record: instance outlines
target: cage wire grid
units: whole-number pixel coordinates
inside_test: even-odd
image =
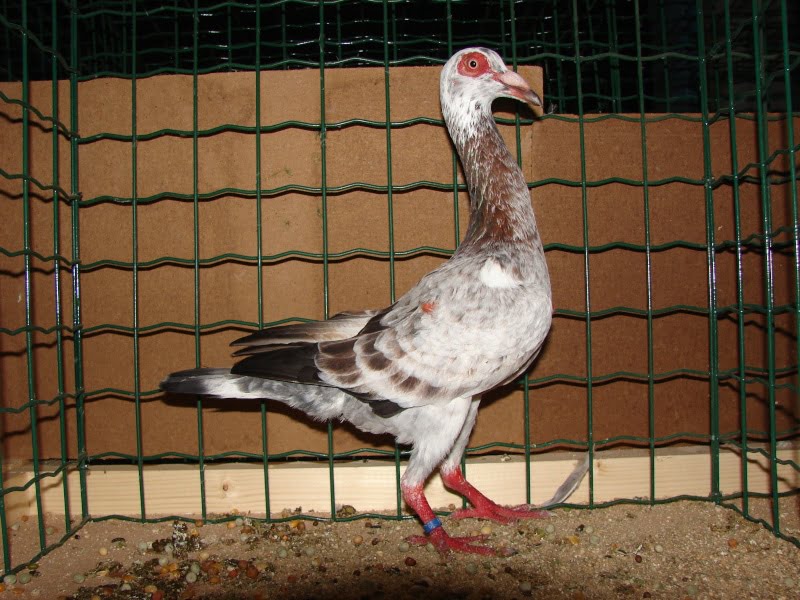
[[[796,440],[797,428],[778,430],[775,394],[785,389],[798,399],[797,375],[800,352],[800,263],[794,99],[799,95],[800,15],[791,0],[716,1],[639,3],[622,0],[588,0],[524,2],[446,1],[429,5],[404,1],[295,0],[242,2],[26,0],[19,3],[2,0],[0,80],[21,83],[19,98],[0,92],[2,113],[20,112],[20,138],[2,141],[20,148],[21,169],[0,164],[0,181],[20,189],[19,199],[5,193],[2,203],[20,202],[21,248],[3,226],[0,255],[22,268],[0,273],[4,285],[24,281],[24,323],[8,322],[0,315],[0,338],[24,337],[26,372],[2,374],[27,381],[27,402],[2,401],[0,416],[28,416],[33,477],[21,485],[6,485],[7,430],[0,457],[0,527],[4,572],[13,572],[53,550],[91,520],[124,519],[147,522],[191,518],[187,515],[149,516],[143,473],[147,465],[181,460],[198,466],[202,519],[213,522],[229,519],[208,514],[204,466],[229,459],[262,462],[266,515],[276,512],[270,501],[269,464],[298,456],[328,462],[331,518],[337,520],[334,472],[338,461],[368,455],[394,460],[397,486],[395,515],[365,514],[345,518],[405,518],[399,484],[402,449],[334,452],[334,426],[327,425],[327,452],[268,452],[268,403],[260,403],[261,452],[205,452],[203,400],[196,403],[197,453],[144,453],[141,402],[160,393],[143,387],[139,376],[140,336],[169,329],[193,333],[195,366],[200,366],[203,333],[225,327],[249,330],[305,318],[265,321],[264,266],[273,261],[296,257],[315,262],[323,272],[323,314],[329,317],[331,261],[358,254],[386,261],[389,296],[395,301],[395,260],[419,254],[451,255],[460,238],[457,163],[453,154],[451,179],[392,185],[392,135],[398,128],[423,123],[444,127],[441,120],[422,117],[403,122],[391,121],[390,67],[440,65],[456,49],[473,44],[496,48],[511,66],[542,65],[548,118],[575,124],[579,129],[581,178],[529,181],[532,190],[553,183],[581,189],[583,243],[550,242],[545,248],[583,257],[585,310],[556,307],[555,318],[577,320],[585,325],[586,375],[560,373],[543,379],[528,374],[517,384],[523,391],[524,444],[498,442],[468,449],[468,455],[489,450],[522,452],[526,460],[526,495],[530,503],[531,451],[563,445],[594,451],[616,444],[640,444],[649,451],[650,497],[595,502],[593,473],[589,470],[589,508],[620,502],[654,504],[679,498],[656,499],[655,448],[683,440],[708,445],[712,453],[709,496],[681,496],[726,505],[800,547],[800,540],[782,530],[777,501],[790,492],[778,492],[778,465],[799,466],[776,456],[779,440]],[[705,244],[677,238],[658,245],[651,240],[651,189],[675,181],[649,178],[647,126],[667,119],[698,123],[703,131],[703,178],[679,180],[705,191]],[[360,247],[332,253],[328,237],[328,197],[353,188],[386,194],[389,251]],[[288,249],[271,255],[262,248],[262,200],[291,192],[319,195],[322,208],[322,253]],[[413,189],[453,191],[453,246],[395,248],[392,195]],[[350,126],[386,131],[386,186],[353,181],[341,186],[327,185],[325,134]],[[587,180],[584,126],[609,118],[638,124],[641,133],[642,177]],[[327,121],[325,113],[326,71],[359,65],[384,67],[385,120]],[[321,186],[294,184],[268,187],[263,183],[261,136],[294,129],[313,130],[320,137]],[[225,132],[247,133],[256,138],[254,187],[201,191],[198,186],[198,140]],[[203,255],[199,215],[202,203],[228,195],[254,199],[258,243],[252,254]],[[257,310],[253,320],[202,321],[200,273],[225,261],[238,261],[257,270]],[[571,383],[584,388],[588,425],[585,439],[560,439],[532,444],[530,390],[556,381]],[[197,93],[200,75],[236,71],[254,73],[256,126],[230,124],[204,130],[199,127]],[[640,242],[590,243],[589,190],[617,182],[640,189],[644,212],[644,239]],[[138,194],[137,143],[172,136],[192,140],[193,193]],[[140,260],[137,248],[140,208],[169,198],[193,203],[193,254]],[[651,255],[676,248],[705,253],[708,285],[707,304],[653,307]],[[140,271],[179,264],[194,270],[193,322],[142,322],[137,304]],[[617,250],[638,253],[646,262],[647,305],[593,309],[590,270],[594,256]],[[164,73],[193,77],[192,127],[142,131],[137,122],[137,86],[142,79]],[[648,436],[594,437],[594,387],[623,378],[647,384]],[[274,123],[261,111],[262,71],[319,69],[320,119]],[[647,372],[595,372],[591,331],[599,320],[618,314],[646,320]],[[656,435],[655,391],[661,382],[682,376],[707,381],[711,430]],[[655,369],[653,334],[655,320],[678,312],[706,317],[709,350],[708,363],[662,372]],[[131,135],[105,132],[83,137],[78,117],[78,84],[104,77],[122,78],[130,82]],[[78,157],[82,149],[104,139],[131,144],[131,196],[84,196],[79,186]],[[81,214],[90,207],[106,203],[131,207],[131,260],[81,260]],[[136,453],[92,453],[85,437],[86,400],[110,394],[134,402]],[[129,334],[133,348],[133,388],[87,389],[84,384],[83,338],[113,332]],[[90,515],[86,469],[112,460],[138,467],[140,515]],[[102,300],[81,294],[81,275],[112,267],[128,274],[132,285],[131,321],[83,325],[82,306]],[[9,495],[34,489],[40,550],[34,557],[12,558],[6,504]],[[60,477],[63,487],[65,535],[53,543],[45,535],[41,486]],[[33,347],[44,339],[55,346],[57,395],[44,399],[36,389],[37,368]],[[726,497],[720,490],[719,455],[722,444],[740,448],[744,490]],[[31,129],[36,121],[50,133],[53,169],[50,181],[31,176]],[[736,303],[722,306],[716,298],[716,258],[725,251],[736,254]],[[714,177],[709,128],[720,121],[729,123],[732,160],[724,177]],[[60,451],[58,457],[41,457],[38,435],[40,409],[54,406],[59,413]],[[713,191],[728,186],[734,197],[735,239],[717,240]],[[761,230],[747,232],[741,225],[739,189],[746,181],[760,186]],[[719,366],[718,319],[736,318],[739,364],[730,370]],[[736,385],[740,400],[740,428],[720,432],[719,385]],[[763,318],[767,333],[764,363],[747,362],[745,320],[754,315]],[[763,305],[746,301],[744,253],[758,253],[763,263]],[[35,247],[32,231],[32,203],[52,203],[52,247]],[[766,386],[769,429],[757,432],[748,422],[747,395],[752,386]],[[736,127],[741,120],[755,121],[758,162],[738,163]],[[748,490],[748,456],[760,453],[770,461],[771,493]],[[45,292],[32,282],[38,269],[52,277],[53,311],[45,322],[33,308],[34,297]],[[788,256],[792,265],[790,301],[775,301],[774,257]],[[793,324],[794,356],[776,357],[776,319],[785,315]],[[789,184],[791,223],[773,223],[772,186]],[[39,109],[29,98],[32,81],[51,82],[51,110]],[[767,138],[768,123],[787,120],[785,147],[771,152]],[[80,514],[71,514],[66,473],[76,468],[80,477]],[[748,502],[761,496],[772,500],[770,520],[752,515]],[[76,449],[67,443],[67,405],[75,405]],[[60,108],[59,80],[68,80],[69,111]],[[531,123],[515,116],[517,154],[521,160],[520,126]],[[70,230],[70,248],[64,248],[59,233],[63,225]],[[775,167],[779,160],[788,162],[788,172]]]

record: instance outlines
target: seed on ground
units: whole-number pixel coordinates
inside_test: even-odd
[[[362,544],[364,540],[364,539],[361,535],[357,535],[352,538],[352,541],[353,545],[358,546]]]
[[[480,531],[482,535],[490,535],[492,532],[492,527],[489,525],[484,525],[481,529]]]
[[[412,567],[416,565],[417,561],[412,557],[409,556],[405,558],[404,562],[406,566]]]
[[[25,585],[26,584],[30,582],[32,577],[30,573],[28,572],[22,572],[18,575],[17,579],[18,583]]]
[[[98,551],[101,556],[106,556],[108,553],[108,549],[105,547],[100,547]]]
[[[84,582],[85,581],[85,577],[86,576],[81,573],[77,573],[73,575],[73,580],[77,583],[79,584]]]
[[[407,541],[403,541],[398,544],[398,550],[401,552],[406,552],[410,549],[410,545]]]
[[[185,576],[185,580],[189,583],[193,583],[197,581],[197,574],[192,571],[188,571]]]

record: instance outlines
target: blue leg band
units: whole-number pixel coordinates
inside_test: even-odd
[[[442,527],[441,521],[437,518],[433,518],[433,519],[423,525],[423,529],[426,534],[430,534],[436,529]]]

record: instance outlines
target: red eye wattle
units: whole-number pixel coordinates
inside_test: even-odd
[[[461,75],[472,77],[480,75],[490,70],[488,61],[485,55],[477,52],[472,52],[463,56],[458,65],[458,70]]]

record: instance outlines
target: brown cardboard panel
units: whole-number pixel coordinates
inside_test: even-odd
[[[165,193],[166,199],[137,205],[137,250],[140,263],[168,256],[193,261],[196,225],[200,260],[231,254],[256,257],[259,241],[256,146],[261,145],[261,315],[256,259],[221,258],[199,268],[199,323],[205,325],[230,320],[254,323],[293,318],[320,318],[325,314],[324,261],[290,253],[322,253],[325,232],[329,254],[360,248],[388,251],[390,210],[387,194],[356,189],[327,194],[325,215],[320,194],[276,189],[285,186],[322,186],[322,147],[319,132],[290,126],[256,135],[232,131],[200,136],[197,142],[197,192],[215,196],[195,204],[169,195],[194,193],[194,146],[191,137],[170,136],[138,142],[135,178],[138,198]],[[133,391],[136,373],[142,393],[152,392],[167,372],[195,366],[197,341],[191,328],[141,332],[137,347],[132,335],[111,330],[134,325],[133,273],[131,267],[100,266],[81,273],[82,326],[97,329],[83,338],[83,378],[90,396],[86,410],[88,452],[136,452],[135,402],[132,396],[98,391],[107,388]],[[545,243],[575,245],[574,250],[548,250],[556,309],[585,312],[584,202],[589,244],[645,244],[645,187],[618,183],[596,187],[550,183],[533,188],[532,196]],[[398,186],[421,181],[453,182],[452,148],[441,126],[418,124],[391,130],[391,166],[388,161],[386,128],[355,125],[327,130],[326,185],[378,184]],[[589,299],[592,312],[623,306],[646,311],[649,289],[654,310],[679,305],[708,306],[708,258],[704,247],[663,249],[651,252],[649,275],[645,252],[625,249],[589,252]],[[80,189],[85,200],[104,194],[125,199],[80,208],[81,261],[133,260],[132,155],[130,141],[99,140],[79,145]],[[556,315],[550,337],[532,373],[530,429],[534,442],[588,438],[587,388],[562,376],[587,376],[585,318]],[[713,223],[702,185],[674,182],[648,186],[650,239],[654,245],[680,240],[705,246],[709,232],[716,244],[735,239],[734,188],[723,182],[710,195]],[[402,294],[446,257],[425,253],[394,259],[356,254],[327,261],[327,313],[384,306]],[[459,193],[456,217],[452,190],[394,191],[391,214],[395,252],[426,246],[454,248],[457,217],[461,236],[468,219],[466,194]],[[195,271],[192,264],[139,265],[136,307],[139,326],[195,322]],[[559,178],[581,182],[579,124],[549,119],[523,126],[520,133],[523,168],[530,182]],[[704,176],[703,130],[700,122],[669,119],[644,125],[648,181],[677,177],[700,180]],[[641,123],[608,119],[584,124],[586,176],[590,182],[614,177],[643,179]],[[592,376],[647,371],[647,320],[641,316],[614,314],[591,320]],[[656,434],[709,433],[711,387],[706,377],[681,375],[655,382],[652,395]],[[653,317],[653,371],[709,370],[709,320],[701,314],[679,313]],[[153,395],[141,396],[142,448],[146,455],[168,451],[196,453],[199,447],[197,401]],[[617,376],[593,385],[593,438],[648,434],[648,384]],[[356,118],[385,121],[385,73],[381,68],[326,71],[325,117],[328,124]],[[256,125],[254,73],[231,73],[197,77],[197,119],[200,130],[228,125]],[[317,70],[261,73],[261,124],[270,126],[291,120],[320,123],[320,82]],[[136,127],[139,135],[165,129],[192,130],[192,77],[166,76],[136,81]],[[202,403],[202,446],[207,454],[229,451],[262,452],[260,404],[209,399]],[[103,132],[131,134],[132,82],[107,78],[79,85],[80,131],[84,137]],[[391,119],[439,118],[437,68],[400,68],[389,71]],[[471,444],[524,442],[523,393],[512,386],[487,394]],[[288,408],[267,403],[268,452],[302,449],[327,452],[327,425],[310,423]],[[740,427],[739,390],[745,389],[749,428],[764,430],[768,415],[764,385],[725,378],[717,393],[722,431]],[[24,336],[0,336],[0,390],[4,406],[21,406],[28,398]],[[24,325],[22,259],[1,257],[0,313],[3,328]],[[21,249],[21,183],[0,178],[0,246]],[[231,365],[229,342],[250,329],[240,325],[220,325],[199,335],[199,363],[203,366]],[[51,398],[58,392],[54,334],[34,335],[36,397]],[[53,251],[52,194],[33,190],[31,229],[33,248],[46,255]],[[744,182],[737,188],[742,237],[763,231],[763,202],[759,183]],[[55,320],[52,265],[46,263],[32,279],[34,323],[49,328]],[[735,249],[725,249],[714,258],[717,306],[735,305],[738,268]],[[762,305],[766,300],[763,253],[748,248],[742,259],[744,302]],[[726,372],[739,365],[737,316],[728,314],[718,320],[719,370]],[[45,124],[31,134],[31,171],[44,182],[52,182],[52,135]],[[729,124],[722,122],[710,126],[711,172],[716,178],[732,172]],[[29,416],[4,416],[5,456],[30,456]],[[764,316],[745,316],[746,365],[761,368],[766,364]],[[56,407],[39,409],[41,456],[57,456],[61,450]],[[392,447],[391,440],[374,438],[337,423],[332,441],[335,451],[364,447]],[[792,315],[776,316],[776,365],[796,362]],[[793,256],[773,256],[775,303],[793,300]],[[736,119],[739,168],[758,159],[755,121]],[[775,228],[791,220],[789,185],[772,185],[769,206]],[[0,138],[22,140],[17,107],[0,106]],[[8,171],[19,172],[21,143],[0,145],[0,164]],[[795,417],[791,394],[778,390],[779,426],[786,429]],[[61,253],[70,254],[70,209],[59,208]],[[71,339],[64,341],[65,388],[75,391]],[[786,147],[785,122],[774,121],[769,128],[770,149]],[[61,281],[64,322],[71,324],[71,278],[65,272]],[[66,141],[58,146],[61,185],[68,184],[70,154]],[[38,108],[49,108],[51,87],[34,84],[30,90]],[[67,409],[68,451],[75,452],[75,414]],[[500,129],[514,153],[517,149],[514,127],[502,125]],[[60,115],[67,115],[68,85],[59,85]],[[539,90],[541,72],[529,69],[524,74]],[[787,170],[786,158],[778,157],[770,168]],[[498,102],[501,117],[509,105]]]
[[[451,191],[444,192],[422,189],[404,193],[394,193],[393,199],[394,248],[397,253],[425,246],[453,250],[458,242],[456,235],[456,215],[461,218],[468,209],[465,195],[458,202]],[[465,223],[459,222],[460,233],[464,231]],[[421,223],[430,224],[425,227],[419,227]]]

